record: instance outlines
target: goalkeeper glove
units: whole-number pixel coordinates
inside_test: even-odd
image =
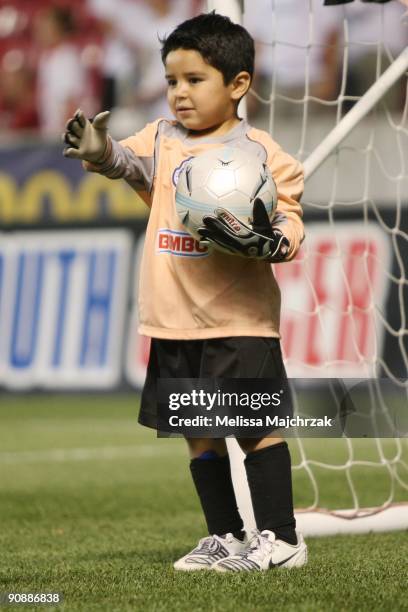
[[[63,155],[70,158],[85,160],[94,163],[102,159],[106,151],[108,141],[107,136],[107,128],[110,112],[106,111],[98,114],[91,121],[86,118],[82,110],[79,109],[71,119],[66,123],[66,130],[63,136],[63,140],[67,146],[63,151]]]
[[[253,211],[253,220],[251,225],[244,223],[230,212],[223,208],[216,208],[216,215],[208,215],[203,217],[204,227],[198,228],[197,232],[202,238],[201,244],[212,244],[217,245],[235,255],[263,260],[269,262],[278,262],[283,260],[288,252],[289,242],[279,229],[272,227],[266,210],[262,200],[258,198],[254,200]]]

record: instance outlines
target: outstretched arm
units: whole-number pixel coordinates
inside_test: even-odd
[[[75,159],[84,160],[93,163],[101,163],[106,156],[108,147],[108,132],[107,128],[110,114],[109,110],[97,114],[92,121],[86,118],[82,110],[78,109],[73,117],[66,123],[66,130],[63,135],[63,141],[67,145],[63,152],[64,156]]]
[[[66,146],[63,152],[65,157],[82,160],[84,169],[91,172],[95,172],[112,179],[124,179],[142,198],[149,206],[151,201],[150,194],[153,187],[155,163],[155,146],[159,122],[147,125],[144,129],[132,136],[122,141],[118,142],[108,134],[107,126],[109,118],[109,112],[98,113],[93,120],[87,119],[79,109],[67,123],[63,139]]]

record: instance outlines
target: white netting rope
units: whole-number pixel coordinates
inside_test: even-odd
[[[353,334],[351,339],[356,359],[364,369],[367,377],[372,377],[379,373],[404,390],[408,401],[408,384],[396,374],[382,356],[383,343],[377,340],[387,334],[397,341],[400,362],[404,372],[408,370],[406,298],[408,283],[403,252],[407,247],[408,235],[403,224],[403,215],[407,216],[408,172],[408,83],[405,75],[400,81],[401,87],[405,81],[405,100],[402,108],[390,110],[383,100],[360,123],[364,128],[365,142],[346,142],[335,149],[330,155],[333,170],[320,198],[309,199],[307,189],[303,203],[306,215],[310,211],[325,212],[336,249],[325,256],[336,260],[347,294],[347,301],[340,314],[351,319]],[[269,20],[271,37],[269,42],[257,40],[259,48],[267,51],[271,66],[275,67],[283,49],[305,51],[304,96],[297,90],[292,96],[287,90],[281,91],[277,69],[271,71],[269,96],[257,91],[255,86],[251,93],[261,109],[270,109],[266,121],[269,131],[279,142],[279,108],[283,103],[300,115],[299,142],[285,148],[303,162],[319,143],[314,138],[311,128],[320,113],[311,107],[331,110],[334,119],[332,128],[342,120],[345,105],[359,101],[361,96],[346,93],[350,69],[350,55],[359,47],[376,52],[375,75],[377,80],[386,68],[384,62],[392,64],[396,54],[390,49],[385,32],[385,20],[387,5],[377,6],[380,35],[375,42],[357,41],[350,38],[349,8],[337,9],[343,11],[339,30],[340,46],[340,79],[337,98],[325,99],[314,95],[311,80],[313,55],[318,47],[323,52],[322,42],[316,38],[316,30],[319,26],[316,16],[316,9],[321,7],[322,1],[304,0],[308,6],[307,25],[308,39],[306,44],[284,39],[278,18],[280,1],[269,0],[270,14],[262,17]],[[371,439],[370,460],[359,459],[356,455],[356,440],[346,438],[335,442],[342,443],[346,458],[339,463],[312,458],[304,440],[297,438],[299,460],[293,465],[293,471],[306,473],[312,492],[312,501],[306,510],[320,510],[326,506],[322,502],[322,492],[316,470],[343,473],[347,484],[351,511],[344,513],[327,508],[332,514],[349,518],[365,516],[379,512],[395,502],[397,489],[408,491],[407,439]],[[393,257],[396,263],[393,272],[388,261],[381,261],[381,255],[371,252],[368,238],[360,255],[370,297],[362,308],[354,303],[346,268],[342,256],[342,244],[337,235],[336,213],[346,210],[359,212],[366,225],[372,218],[391,243]],[[382,471],[387,475],[387,484],[374,504],[367,508],[361,501],[361,484],[353,475],[360,468]],[[397,288],[399,321],[392,322],[386,319],[385,302],[378,304],[369,268],[374,263],[380,271],[384,283]],[[321,305],[310,274],[309,264],[312,254],[305,241],[301,270],[306,276],[314,303],[313,310],[299,309],[302,317],[317,317],[320,334],[325,335],[330,331],[324,321],[324,312],[330,309],[330,305]],[[344,198],[342,193],[344,184],[344,159],[359,159],[363,183],[360,195]],[[356,318],[360,314],[372,318],[376,332],[370,356],[360,350]],[[370,382],[371,408],[369,418],[375,421],[378,411],[388,419],[387,399],[377,379]],[[388,185],[388,192],[392,195],[393,205],[389,220],[385,219],[379,199],[372,186],[373,175]],[[384,158],[381,140],[384,130],[394,138],[394,154],[391,168],[388,160]],[[342,364],[325,354],[324,369],[329,373],[332,368]],[[310,365],[309,369],[316,377],[323,366]],[[244,6],[249,11],[255,10],[253,3],[248,1]],[[289,373],[295,361],[289,358],[287,362]],[[408,31],[408,25],[401,17],[400,26]],[[382,133],[377,132],[377,121],[382,127]],[[408,494],[398,498],[408,500]]]

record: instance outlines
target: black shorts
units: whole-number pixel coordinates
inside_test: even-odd
[[[152,339],[146,378],[142,393],[139,423],[157,430],[157,411],[158,399],[157,382],[159,378],[262,378],[267,379],[276,378],[285,379],[286,375],[281,352],[280,341],[276,338],[239,336],[201,340],[172,340]]]

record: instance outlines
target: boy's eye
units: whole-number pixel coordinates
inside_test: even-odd
[[[204,79],[197,77],[190,77],[187,81],[191,84],[196,84],[202,81]],[[177,80],[175,79],[167,79],[168,87],[172,88],[176,87],[177,83]]]

